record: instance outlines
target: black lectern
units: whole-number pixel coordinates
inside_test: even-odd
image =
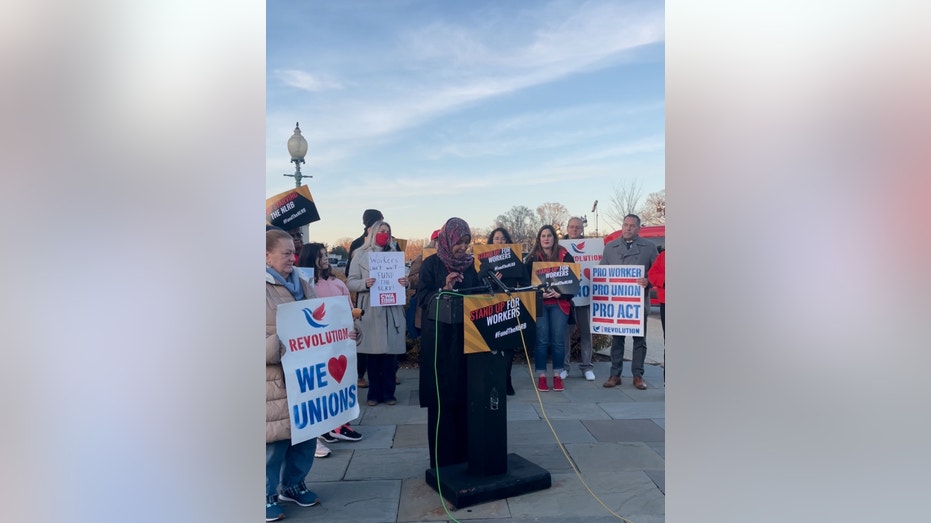
[[[456,508],[460,508],[544,489],[551,487],[551,477],[549,472],[515,453],[507,454],[507,434],[506,369],[505,352],[498,351],[466,354],[468,385],[468,462],[428,469],[425,475],[426,483],[439,492]],[[452,314],[440,314],[438,320],[444,323],[457,324],[462,328],[463,316],[462,298],[449,295],[441,295],[439,311],[448,311]],[[442,305],[448,299],[448,305]]]

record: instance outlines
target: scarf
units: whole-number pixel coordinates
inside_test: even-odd
[[[444,225],[437,238],[437,255],[441,260],[450,272],[463,272],[475,263],[472,254],[465,252],[458,256],[452,252],[452,247],[460,241],[465,236],[471,236],[469,225],[464,220],[455,217],[449,219]]]
[[[303,289],[297,271],[293,269],[287,281],[277,272],[277,271],[270,267],[266,267],[267,273],[271,275],[276,281],[284,286],[288,289],[295,301],[304,300],[304,295]]]

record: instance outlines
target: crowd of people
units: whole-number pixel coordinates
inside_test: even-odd
[[[266,522],[284,518],[280,500],[306,507],[318,504],[320,499],[304,483],[315,459],[330,456],[331,450],[323,444],[362,440],[362,435],[348,423],[313,440],[291,445],[290,424],[281,358],[284,350],[276,330],[276,308],[283,303],[319,297],[344,296],[360,316],[350,337],[356,341],[358,389],[367,389],[366,406],[396,405],[398,357],[406,352],[409,324],[421,339],[419,355],[419,404],[426,409],[430,468],[459,464],[468,461],[467,369],[462,325],[442,321],[437,317],[434,297],[457,289],[478,288],[486,283],[476,270],[470,247],[473,232],[464,220],[453,216],[431,235],[430,247],[435,249],[435,255],[414,259],[409,274],[397,279],[397,284],[407,291],[411,312],[402,305],[371,306],[370,292],[377,279],[370,273],[370,253],[401,251],[382,212],[367,208],[363,213],[363,234],[351,243],[344,281],[333,273],[326,246],[316,242],[304,244],[300,229],[284,230],[266,226]],[[536,391],[563,391],[571,370],[569,345],[574,329],[579,332],[580,360],[577,367],[586,381],[595,381],[589,306],[574,295],[560,293],[555,287],[539,286],[532,351]],[[636,283],[643,287],[647,308],[651,286],[657,289],[662,327],[665,334],[665,253],[640,235],[640,218],[632,213],[624,218],[620,236],[605,245],[600,265],[642,265],[646,272]],[[574,263],[574,258],[559,242],[559,235],[552,225],[541,226],[517,276],[495,275],[509,288],[528,287],[535,262]],[[643,378],[646,349],[646,321],[641,336],[633,337],[631,372],[635,390],[647,389]],[[620,385],[626,336],[611,336],[611,371],[603,386],[611,389]],[[584,221],[574,216],[568,220],[566,240],[584,239]],[[507,347],[505,351],[507,395],[515,395],[511,374],[516,347]],[[508,230],[498,226],[487,237],[488,244],[514,244]],[[301,278],[295,267],[313,268],[312,282]],[[412,313],[408,324],[406,311]]]

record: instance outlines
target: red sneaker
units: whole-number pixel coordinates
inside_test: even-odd
[[[538,382],[538,390],[542,392],[548,391],[549,389],[547,383],[546,377],[544,376],[540,376]]]
[[[563,391],[564,389],[562,380],[560,376],[559,375],[555,375],[553,379],[553,390],[556,391]]]

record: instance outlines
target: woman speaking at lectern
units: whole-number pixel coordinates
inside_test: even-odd
[[[474,267],[473,256],[467,252],[472,237],[469,226],[463,219],[452,217],[444,224],[439,233],[436,244],[437,254],[423,260],[417,292],[417,305],[422,308],[422,325],[419,363],[420,371],[419,393],[420,405],[429,409],[427,426],[431,469],[468,461],[468,422],[466,361],[464,353],[463,323],[450,324],[438,320],[436,314],[437,302],[436,298],[441,292],[480,286],[481,282]]]

